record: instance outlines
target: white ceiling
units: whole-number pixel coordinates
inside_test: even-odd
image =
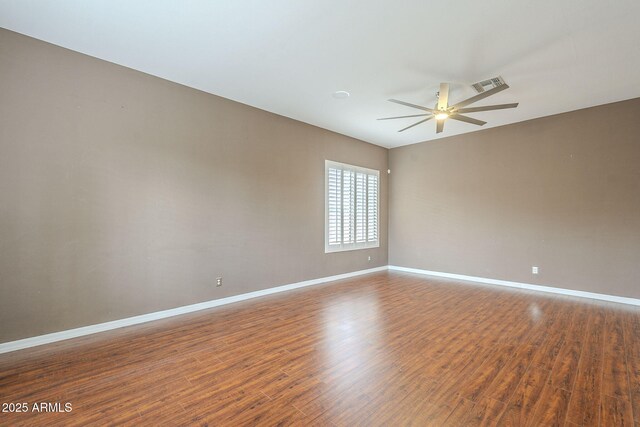
[[[483,129],[463,122],[447,121],[444,133],[436,136],[434,123],[428,122],[398,134],[397,130],[412,123],[412,119],[376,122],[379,117],[420,113],[416,110],[387,102],[389,97],[432,107],[439,82],[451,82],[450,104],[475,94],[468,84],[501,74],[511,88],[476,104],[483,105],[520,101],[518,109],[468,114],[488,122],[487,128],[640,96],[640,0],[513,0],[399,1],[365,0],[0,0],[0,26],[14,31],[224,97],[386,147],[394,147]],[[351,92],[351,97],[341,101],[330,96],[339,89]]]

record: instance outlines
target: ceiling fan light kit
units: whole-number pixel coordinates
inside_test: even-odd
[[[465,108],[466,106],[481,100],[509,88],[509,87],[500,76],[473,85],[474,89],[480,93],[477,95],[452,105],[448,104],[449,88],[449,83],[440,83],[440,89],[437,95],[438,101],[434,109],[394,99],[389,99],[389,101],[395,103],[424,111],[426,112],[421,114],[382,118],[377,120],[390,120],[413,117],[425,117],[425,118],[411,125],[397,131],[402,132],[427,121],[434,118],[436,122],[436,133],[441,133],[444,129],[444,124],[447,119],[452,119],[480,126],[486,124],[486,122],[462,114],[469,113],[514,108],[518,107],[518,103],[503,104],[487,106]]]

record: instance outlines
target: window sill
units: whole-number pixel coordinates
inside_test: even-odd
[[[380,246],[379,241],[378,243],[365,246],[352,247],[342,248],[325,248],[325,254],[327,254],[339,252],[343,252],[360,250],[373,249],[379,248]]]

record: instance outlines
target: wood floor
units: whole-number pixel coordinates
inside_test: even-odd
[[[71,413],[0,413],[0,425],[189,425],[446,426],[489,425],[540,426],[640,426],[640,307],[634,307],[397,273],[383,272],[213,309],[189,315],[0,356],[0,402],[29,403],[48,402],[72,403]]]

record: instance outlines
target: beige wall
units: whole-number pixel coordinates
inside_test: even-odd
[[[381,172],[381,248],[330,254],[324,254],[324,160],[328,159],[386,171],[388,150],[340,135],[0,29],[0,342],[102,322],[305,280],[387,265],[387,174]],[[216,276],[223,276],[223,288],[214,287]]]
[[[395,149],[391,151],[0,29],[0,342],[107,321],[304,280],[385,265],[394,265],[563,287],[640,298],[640,99],[560,115]],[[376,249],[324,254],[324,163],[325,158],[381,170],[381,247]],[[387,193],[390,197],[390,245],[387,249]],[[387,158],[392,171],[389,193],[387,189]],[[224,276],[223,288],[214,287],[216,276]],[[541,267],[539,276],[530,275],[532,264]]]
[[[390,150],[390,264],[429,270],[538,284],[631,297],[640,298],[640,99],[626,101]],[[537,277],[530,273],[533,265],[539,266],[541,273]]]

